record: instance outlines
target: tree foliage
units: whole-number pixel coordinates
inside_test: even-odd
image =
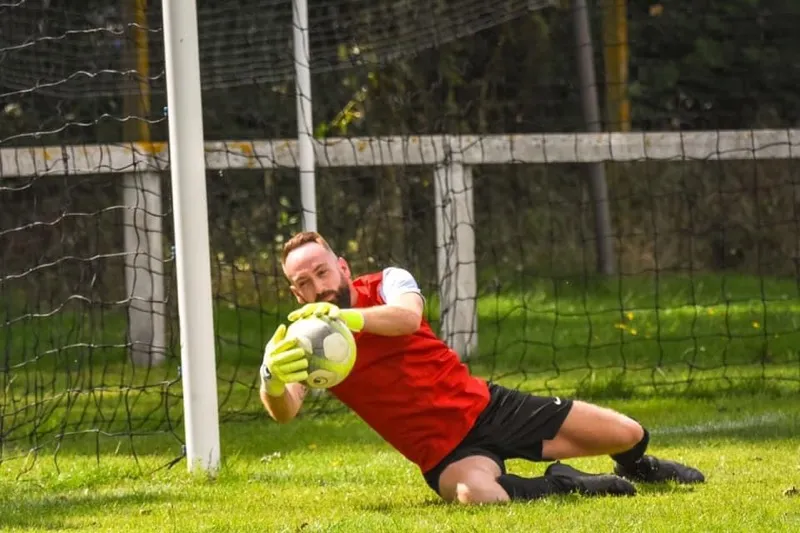
[[[328,9],[331,27],[340,32],[339,55],[351,67],[315,72],[313,79],[314,124],[317,137],[402,134],[575,132],[583,130],[571,14],[567,1],[559,7],[533,11],[464,38],[414,49],[414,54],[383,58],[369,45],[386,31],[372,9],[368,15],[310,0],[310,10]],[[633,130],[689,130],[735,128],[793,127],[800,117],[800,31],[800,3],[793,0],[699,0],[695,2],[631,0],[628,7],[632,125]],[[658,262],[678,268],[762,268],[767,257],[775,274],[793,270],[792,247],[797,235],[778,220],[796,208],[783,184],[798,178],[787,162],[768,165],[640,164],[622,167],[611,183],[619,250],[626,270],[635,272]],[[583,189],[584,171],[577,165],[511,166],[475,169],[476,227],[481,269],[490,278],[498,272],[561,273],[594,265],[590,211]],[[364,268],[386,259],[402,262],[430,281],[435,277],[431,169],[378,167],[319,171],[320,225],[334,243]],[[242,269],[279,277],[273,255],[284,236],[299,227],[299,186],[293,169],[271,171],[225,171],[208,175],[213,250],[221,268]],[[1,87],[0,148],[13,145],[120,141],[124,122],[147,120],[154,140],[167,139],[164,93],[154,89],[150,117],[126,117],[121,95],[96,98],[65,97],[43,91]],[[267,83],[240,83],[235,87],[205,89],[203,116],[207,140],[293,138],[297,131],[294,81],[289,78]],[[63,210],[49,186],[43,179],[20,187],[1,215],[3,228],[17,227],[25,212],[45,219],[52,216],[36,209]],[[51,0],[50,8],[83,17],[79,24],[126,28],[118,3],[101,0],[61,3]],[[88,213],[114,202],[107,193],[93,195],[84,188],[75,202]],[[60,253],[58,234],[50,233],[42,249]],[[151,2],[149,20],[154,29],[160,27],[160,8]],[[599,8],[592,15],[594,37],[602,36]],[[230,3],[205,0],[200,7],[237,8]],[[116,32],[98,34],[98,45],[108,46]],[[107,242],[97,248],[120,246],[109,229]],[[768,240],[771,244],[756,252],[745,250]],[[597,65],[602,65],[602,46],[597,45]],[[603,72],[597,70],[601,100]]]

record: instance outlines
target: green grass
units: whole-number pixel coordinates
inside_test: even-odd
[[[568,394],[617,408],[641,420],[653,431],[652,452],[698,465],[710,480],[702,487],[642,486],[634,499],[594,499],[565,497],[486,508],[464,508],[442,504],[425,485],[417,471],[353,416],[345,413],[326,395],[310,400],[307,414],[289,426],[274,425],[262,412],[255,387],[262,348],[289,303],[276,308],[248,309],[220,304],[215,311],[223,465],[215,480],[188,474],[182,457],[182,390],[176,337],[169,362],[150,371],[132,367],[125,358],[125,320],[117,310],[91,311],[75,300],[56,314],[13,321],[24,313],[8,311],[0,337],[6,358],[0,370],[0,530],[183,531],[519,531],[538,528],[554,531],[786,531],[800,528],[800,497],[787,489],[800,486],[800,355],[800,304],[796,282],[748,277],[668,277],[613,280],[530,280],[479,297],[479,355],[470,362],[473,372],[525,390]],[[607,457],[571,461],[579,467],[601,472],[610,468]],[[515,461],[510,466],[515,473],[537,475],[545,466]],[[428,315],[436,328],[438,299],[428,294]],[[336,414],[312,415],[332,409]]]
[[[689,532],[702,531],[792,531],[800,527],[800,497],[790,489],[800,487],[800,402],[762,395],[697,400],[683,398],[610,401],[605,403],[645,422],[652,429],[651,452],[698,466],[707,476],[707,484],[695,487],[639,485],[639,494],[632,498],[553,497],[535,502],[466,508],[442,503],[426,486],[415,468],[387,446],[359,420],[350,415],[307,417],[282,427],[261,416],[260,420],[222,425],[223,464],[217,478],[187,474],[185,461],[170,469],[163,467],[175,456],[176,442],[168,436],[133,439],[137,460],[130,454],[130,440],[89,436],[64,441],[57,455],[47,446],[21,470],[19,462],[0,463],[0,528],[4,531],[261,531],[280,532],[311,531],[373,532],[416,531],[607,531]],[[568,462],[591,471],[608,471],[611,462],[605,456]],[[522,475],[539,475],[546,465],[511,460],[509,470]],[[96,457],[98,441],[101,449],[99,463]]]
[[[484,292],[479,299],[479,354],[469,362],[473,372],[516,388],[592,399],[685,396],[701,397],[735,393],[769,392],[776,395],[796,395],[800,388],[800,303],[796,281],[765,278],[706,276],[624,277],[613,280],[527,280],[492,293]],[[125,355],[125,317],[118,311],[89,309],[83,301],[70,301],[60,312],[21,319],[23,312],[8,312],[6,327],[0,327],[0,343],[6,355],[5,368],[0,368],[0,427],[8,443],[33,433],[46,439],[61,433],[97,428],[110,432],[158,432],[173,429],[182,413],[182,389],[176,331],[173,335],[171,356],[166,365],[149,370],[130,366]],[[221,303],[216,308],[219,407],[224,420],[259,415],[261,408],[257,396],[257,370],[264,345],[280,317],[285,315],[291,304],[283,301],[280,308],[249,309]],[[437,328],[438,299],[428,294],[428,317]],[[336,407],[329,397],[309,402],[309,408]]]

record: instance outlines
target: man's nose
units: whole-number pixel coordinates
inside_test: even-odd
[[[319,295],[325,292],[325,288],[321,280],[315,279],[313,282],[314,290],[316,295]]]

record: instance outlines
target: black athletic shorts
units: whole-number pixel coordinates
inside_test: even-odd
[[[491,382],[489,386],[491,397],[490,402],[477,419],[472,429],[458,445],[433,468],[423,475],[427,483],[438,495],[439,477],[446,467],[463,458],[476,455],[485,456],[495,461],[500,468],[502,473],[506,472],[505,461],[509,459],[525,459],[533,461],[543,461],[542,452],[542,442],[555,437],[572,406],[572,400],[553,397],[541,397],[509,389]]]

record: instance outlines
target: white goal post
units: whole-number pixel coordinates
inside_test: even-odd
[[[471,167],[484,165],[658,161],[762,160],[800,158],[800,129],[678,132],[542,134],[467,136],[401,136],[366,138],[329,138],[313,142],[317,167],[412,166],[429,167],[434,173],[438,273],[442,337],[465,359],[474,353],[477,345],[477,288]],[[163,349],[165,336],[164,303],[164,282],[160,264],[163,257],[161,229],[162,203],[160,178],[170,168],[168,143],[130,143],[122,144],[0,148],[0,179],[57,175],[120,174],[137,187],[123,195],[126,206],[125,236],[126,282],[129,289],[131,343],[158,355]],[[267,140],[205,142],[205,158],[207,170],[299,168],[297,139]]]

